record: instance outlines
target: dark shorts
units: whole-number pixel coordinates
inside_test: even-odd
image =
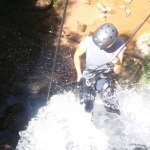
[[[99,79],[96,83],[95,88],[97,91],[101,91],[102,90],[104,85],[107,81],[106,79]]]

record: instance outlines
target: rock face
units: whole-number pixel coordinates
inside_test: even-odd
[[[51,0],[37,0],[34,5],[35,8],[38,9],[45,9],[50,6],[51,2]]]
[[[137,42],[136,43],[135,51],[136,53],[144,58],[149,54],[150,54],[150,33],[145,33],[147,34],[144,34],[138,38]]]

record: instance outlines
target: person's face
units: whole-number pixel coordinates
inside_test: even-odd
[[[106,47],[106,49],[110,48],[115,42],[115,40],[113,43]]]

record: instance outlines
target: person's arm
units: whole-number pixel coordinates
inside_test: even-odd
[[[77,74],[77,81],[79,82],[82,76],[81,67],[80,55],[81,57],[85,52],[86,51],[82,50],[83,49],[79,47],[76,51],[74,55],[74,62]]]
[[[120,73],[122,69],[122,65],[124,52],[126,50],[122,50],[112,61],[112,62],[114,65],[114,71],[117,75],[118,74]]]

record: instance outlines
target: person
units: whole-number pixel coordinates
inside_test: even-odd
[[[111,64],[111,68],[113,68],[113,73],[118,74],[121,72],[123,59],[123,55],[126,47],[124,41],[119,38],[118,37],[118,31],[116,27],[112,24],[110,23],[106,23],[102,25],[92,34],[94,35],[87,37],[80,43],[78,48],[76,50],[74,56],[74,61],[75,67],[77,74],[77,82],[86,81],[93,78],[95,76],[92,72],[105,70],[108,68],[108,64]],[[82,103],[86,101],[92,106],[88,110],[91,111],[93,102],[89,101],[91,100],[85,100],[89,94],[94,96],[91,98],[94,102],[95,96],[95,92],[91,86],[87,85],[86,85],[82,87],[82,94],[80,95],[80,99]],[[100,91],[104,88],[103,87],[107,81],[105,78],[97,78],[94,87],[95,85],[95,90]],[[86,53],[86,67],[82,74],[81,65],[81,58],[79,57]],[[83,101],[81,99],[85,99]],[[106,72],[109,73],[109,72],[110,71]],[[110,72],[112,71],[111,69]]]

